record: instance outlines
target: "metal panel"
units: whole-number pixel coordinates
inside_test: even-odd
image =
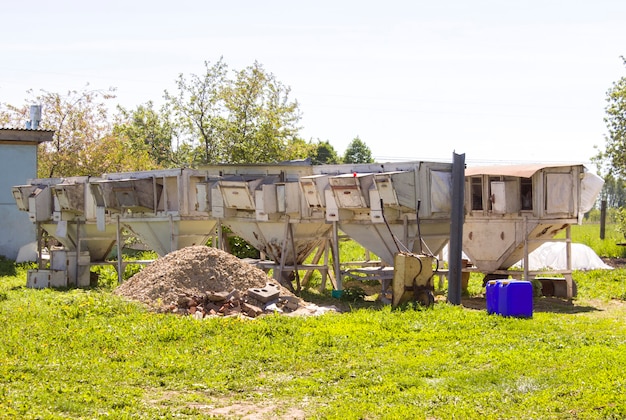
[[[395,206],[399,206],[399,203],[392,179],[392,173],[382,173],[374,175],[374,184],[378,192],[379,199],[382,199],[384,205]]]
[[[51,191],[49,187],[45,186],[36,188],[29,197],[29,202],[28,206],[29,210],[29,219],[33,222],[47,221],[51,220],[52,212],[52,202]]]
[[[195,184],[196,199],[195,206],[195,210],[201,212],[208,212],[210,209],[210,188],[209,183],[203,182]]]
[[[255,210],[254,198],[247,182],[243,181],[219,181],[219,189],[222,195],[225,207],[229,208],[247,210]]]
[[[373,174],[360,174],[354,173],[335,176],[330,178],[329,180],[337,205],[341,208],[369,208],[369,189],[373,182]]]
[[[431,184],[430,188],[431,204],[431,211],[434,213],[451,213],[452,195],[452,176],[451,172],[431,170],[430,175]]]
[[[255,211],[257,220],[262,220],[267,221],[270,214],[275,214],[277,211],[277,194],[275,185],[262,185],[260,189],[255,191]]]
[[[28,198],[33,192],[37,187],[33,185],[24,185],[12,187],[12,193],[17,205],[18,209],[22,211],[29,211],[29,205],[28,207],[29,202]]]
[[[277,184],[277,191],[278,211],[284,213],[300,213],[300,206],[301,198],[300,193],[301,191],[297,182],[289,182],[284,184]]]
[[[339,209],[334,196],[333,192],[330,190],[325,190],[326,213],[326,221],[339,221]]]
[[[573,187],[573,176],[569,173],[546,173],[546,212],[549,214],[568,213],[572,213],[573,209],[573,199],[572,195]]]
[[[52,187],[56,198],[58,201],[60,210],[78,213],[84,213],[85,207],[85,183],[70,183],[68,184],[57,184]]]
[[[329,175],[313,175],[311,176],[305,176],[300,178],[300,183],[304,196],[306,202],[310,208],[323,208],[325,205],[325,194],[324,192],[328,186],[329,182]]]

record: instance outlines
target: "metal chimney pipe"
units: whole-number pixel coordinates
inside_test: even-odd
[[[41,118],[42,106],[40,105],[31,105],[30,108],[30,120],[28,124],[27,123],[27,127],[34,130],[38,129]]]

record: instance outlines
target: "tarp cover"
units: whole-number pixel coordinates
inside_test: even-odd
[[[467,167],[465,170],[465,176],[483,175],[504,176],[513,176],[517,177],[530,178],[538,171],[545,168],[573,166],[580,166],[581,164],[568,163],[558,164],[553,164],[545,163],[543,164],[531,164],[509,165],[478,166],[474,167]]]
[[[534,271],[545,269],[566,270],[566,242],[546,242],[529,254],[529,270]],[[571,243],[571,270],[579,270],[612,269],[612,267],[603,262],[601,258],[588,246],[580,243]],[[523,266],[522,261],[519,261],[515,266]]]

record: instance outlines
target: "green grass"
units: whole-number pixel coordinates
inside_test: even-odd
[[[626,257],[626,247],[617,244],[626,242],[624,235],[617,231],[617,225],[613,224],[607,224],[605,228],[605,239],[600,239],[600,223],[588,223],[590,224],[577,225],[571,226],[571,234],[572,242],[585,244],[594,250],[600,257],[615,258],[622,258]],[[560,238],[565,238],[565,232],[561,232],[555,237]]]
[[[625,270],[574,272],[580,296],[575,300],[537,309],[531,319],[503,318],[466,306],[455,306],[440,302],[428,310],[359,304],[347,313],[308,317],[266,316],[252,321],[235,318],[221,318],[197,321],[187,317],[151,313],[110,293],[110,286],[85,290],[37,290],[24,288],[27,267],[0,260],[0,418],[33,419],[82,418],[241,418],[254,413],[265,413],[263,418],[362,419],[626,419],[626,307]],[[470,278],[470,300],[479,302],[482,289],[479,278]]]
[[[348,313],[305,318],[271,316],[246,322],[235,318],[199,321],[170,315],[156,315],[118,299],[103,290],[30,290],[20,287],[9,287],[8,298],[0,303],[3,334],[0,351],[0,416],[19,418],[168,418],[173,417],[206,418],[215,407],[236,404],[274,407],[273,417],[283,410],[298,408],[310,418],[519,418],[520,412],[527,418],[624,418],[626,405],[622,398],[626,384],[626,372],[621,368],[626,362],[625,308],[609,311],[590,310],[575,314],[539,312],[530,320],[489,316],[484,312],[440,303],[430,310],[361,309]]]

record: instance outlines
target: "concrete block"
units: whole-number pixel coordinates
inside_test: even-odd
[[[266,303],[277,298],[280,293],[278,288],[275,284],[268,283],[265,287],[261,288],[250,288],[247,292],[250,297],[255,299],[261,302]]]

